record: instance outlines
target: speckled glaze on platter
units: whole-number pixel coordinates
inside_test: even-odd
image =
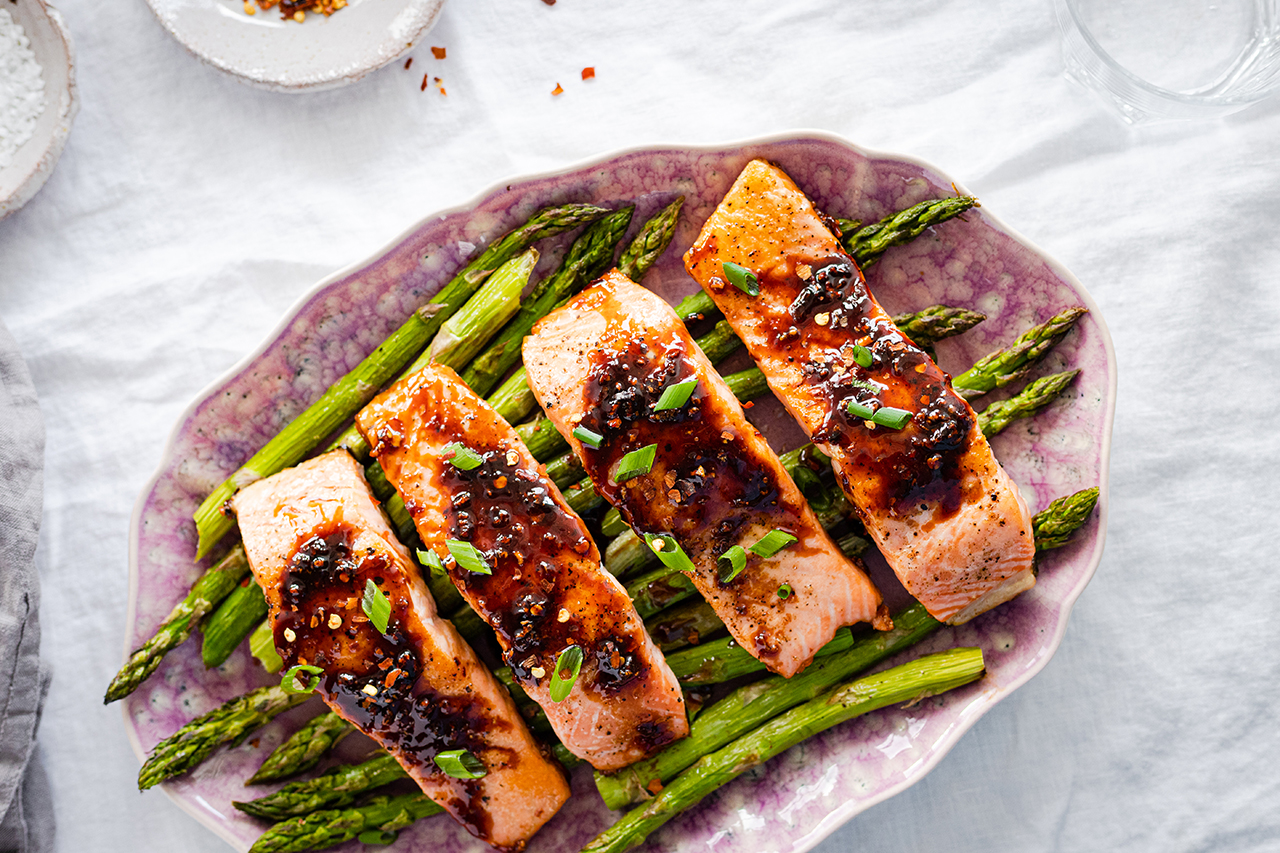
[[[1103,493],[1097,514],[1068,546],[1046,556],[1036,588],[962,627],[945,629],[890,664],[956,645],[979,645],[987,654],[988,674],[981,682],[908,708],[887,709],[819,735],[723,788],[649,839],[650,850],[806,851],[851,816],[920,780],[982,714],[1044,667],[1061,640],[1070,609],[1099,564],[1105,531],[1107,468],[1116,379],[1111,341],[1095,304],[1071,274],[1001,223],[984,207],[889,252],[867,273],[872,290],[891,313],[941,302],[978,308],[989,316],[978,328],[938,346],[940,364],[954,373],[1065,306],[1083,304],[1092,311],[1053,354],[1045,372],[1075,366],[1082,372],[1071,392],[1034,419],[1015,424],[992,443],[1034,512],[1058,496],[1097,484]],[[680,258],[743,165],[754,156],[777,162],[830,215],[872,220],[926,198],[951,194],[952,179],[916,160],[862,150],[835,136],[804,134],[711,148],[664,147],[626,152],[553,174],[504,183],[469,204],[424,219],[373,258],[330,276],[300,302],[263,346],[207,390],[176,426],[158,472],[137,502],[131,535],[131,602],[124,645],[131,650],[155,628],[204,567],[192,564],[196,536],[191,514],[202,498],[330,383],[350,369],[445,281],[479,245],[513,227],[542,205],[572,201],[636,201],[636,224],[680,193],[687,197],[675,241],[644,283],[673,301],[695,289]],[[194,640],[169,655],[155,675],[123,703],[125,721],[139,757],[190,719],[243,692],[272,681],[241,648],[220,669],[205,672]],[[221,751],[194,772],[163,787],[174,800],[238,849],[245,850],[265,827],[232,809],[230,801],[247,797],[243,782],[276,744],[320,707],[315,701],[276,719],[242,746]],[[531,842],[530,851],[575,851],[616,818],[596,796],[589,772],[580,767],[573,777],[574,798]],[[448,853],[489,849],[445,818],[431,818],[402,831],[392,850],[428,849]],[[751,414],[779,451],[802,441],[777,405],[761,404]],[[348,739],[332,761],[353,760],[369,747]],[[541,266],[553,267],[560,251],[546,251]]]
[[[433,27],[445,0],[349,0],[348,6],[329,17],[311,13],[303,23],[282,20],[279,8],[246,15],[243,0],[146,0],[166,30],[200,60],[252,86],[280,92],[316,91],[348,85],[404,55]]]

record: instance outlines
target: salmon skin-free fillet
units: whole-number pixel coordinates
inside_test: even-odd
[[[305,663],[322,669],[317,690],[327,704],[387,749],[428,796],[441,805],[471,833],[501,850],[518,850],[566,801],[570,792],[559,766],[543,755],[507,693],[448,621],[437,617],[434,602],[405,548],[399,543],[368,488],[361,469],[343,449],[322,455],[244,488],[232,499],[249,562],[269,602],[276,645],[287,667]],[[435,765],[438,753],[463,749],[480,761],[486,774],[476,779],[453,778]],[[386,633],[378,631],[361,606],[369,579],[387,596],[391,609]]]
[[[776,456],[745,416],[740,405],[668,304],[615,270],[541,321],[523,343],[523,354],[530,385],[543,408],[580,457],[598,492],[620,510],[625,520],[670,559],[677,544],[688,560],[687,574],[743,647],[774,671],[789,677],[804,668],[840,626],[877,619],[888,626],[880,595],[861,569],[842,554],[826,533]],[[748,551],[775,529],[797,539],[773,553],[756,554]],[[652,464],[637,476],[619,479],[628,453],[647,455],[652,448]],[[735,546],[744,550],[736,577],[717,561]]]
[[[615,770],[645,757],[689,732],[681,689],[621,585],[601,567],[599,554],[582,521],[570,508],[512,428],[446,366],[430,365],[386,390],[358,415],[357,423],[410,512],[425,546],[438,556],[461,593],[495,631],[516,680],[545,711],[561,743],[600,770]],[[566,697],[554,702],[551,686],[559,664],[567,664],[581,654],[580,670]],[[483,563],[466,565],[468,547]]]
[[[1034,547],[1028,511],[1015,485],[995,459],[971,408],[951,387],[949,376],[898,330],[867,289],[865,279],[818,212],[785,173],[759,159],[747,165],[685,256],[686,268],[712,298],[742,340],[776,394],[818,446],[832,458],[837,479],[898,578],[935,618],[958,625],[1032,586]],[[755,297],[730,281],[742,272],[724,264],[741,266],[756,277],[759,293]],[[895,417],[909,420],[896,430]]]

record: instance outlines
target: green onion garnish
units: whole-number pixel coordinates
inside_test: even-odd
[[[558,656],[549,686],[550,699],[557,704],[568,697],[578,677],[584,657],[581,647],[575,644],[565,648]]]
[[[692,562],[672,536],[668,534],[644,534],[646,543],[665,566],[676,571],[693,572],[694,568]]]
[[[877,410],[871,419],[876,424],[897,430],[903,429],[912,420],[913,414],[906,410],[886,406]]]
[[[871,419],[875,413],[875,409],[854,399],[850,399],[846,406],[848,413],[853,417],[864,420]]]
[[[656,412],[679,408],[685,405],[692,395],[698,383],[698,376],[692,376],[682,381],[666,387],[654,408]]]
[[[789,583],[784,583],[778,588],[777,592],[778,598],[786,599],[793,595],[793,589]]]
[[[770,557],[787,546],[797,541],[797,537],[780,529],[773,529],[748,549],[754,554],[761,557]]]
[[[482,456],[459,442],[452,442],[444,447],[444,458],[457,469],[464,470],[472,470],[480,466],[483,462]]]
[[[656,456],[656,442],[628,453],[620,460],[615,470],[614,479],[616,483],[622,483],[648,473],[651,469]]]
[[[398,839],[398,832],[389,832],[376,829],[371,829],[360,833],[357,837],[360,842],[364,844],[375,845],[389,845]]]
[[[305,664],[300,664],[292,667],[285,672],[282,678],[281,687],[287,694],[300,694],[311,693],[318,687],[323,670],[317,666]],[[311,680],[306,679],[308,675],[313,676]]]
[[[720,582],[727,584],[736,578],[745,568],[746,560],[746,552],[740,545],[734,545],[727,550],[717,558]]]
[[[594,449],[598,449],[603,439],[602,435],[584,427],[578,426],[572,431],[572,435],[576,438],[583,444]]]
[[[439,752],[434,759],[435,764],[445,773],[453,778],[464,779],[476,779],[484,777],[487,773],[483,763],[475,756],[465,749],[457,749]]]
[[[458,566],[470,572],[479,574],[492,575],[492,570],[480,552],[468,542],[458,540],[448,539],[445,544]]]
[[[433,550],[427,549],[417,549],[416,554],[420,563],[428,568],[433,575],[441,575],[445,574],[445,568],[441,559]]]
[[[724,274],[729,283],[750,296],[754,297],[759,295],[759,283],[756,274],[743,266],[730,262],[723,262],[722,266]]]
[[[866,347],[854,344],[852,348],[854,359],[857,364],[864,368],[870,367],[873,361],[872,352]]]
[[[388,629],[390,613],[390,603],[388,597],[375,583],[372,578],[366,580],[366,585],[362,601],[362,610],[379,632],[385,634]]]

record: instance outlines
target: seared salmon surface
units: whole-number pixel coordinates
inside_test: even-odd
[[[898,578],[935,618],[958,625],[1032,586],[1034,547],[1029,513],[1015,485],[995,459],[970,406],[951,388],[950,377],[898,330],[868,290],[863,275],[811,202],[780,169],[759,159],[747,165],[685,256],[686,268],[711,297],[742,340],[776,394],[818,446],[832,458],[837,479]],[[901,430],[874,423],[864,412],[883,407],[905,410],[911,419]],[[725,264],[737,264],[757,276],[759,293],[755,297],[731,283]],[[848,412],[850,401],[865,407],[862,414]]]
[[[343,449],[322,455],[242,489],[232,500],[250,565],[268,600],[276,645],[287,667],[305,663],[322,669],[317,690],[327,704],[387,749],[427,794],[477,837],[502,850],[518,850],[566,802],[570,791],[560,768],[541,753],[508,694],[446,619],[438,618],[434,602],[405,548],[399,543],[364,480],[363,471]],[[475,780],[447,776],[433,761],[440,752],[465,748],[484,765],[485,775]],[[369,579],[388,597],[391,613],[386,633],[378,631],[361,607]]]
[[[596,488],[638,533],[659,536],[659,550],[672,538],[692,564],[686,573],[742,646],[774,671],[789,677],[804,668],[840,626],[876,619],[881,596],[861,569],[842,554],[815,517],[777,457],[746,418],[739,403],[666,302],[614,270],[540,322],[524,341],[523,354],[530,386],[546,412],[577,453]],[[746,553],[744,567],[736,577],[723,577],[717,559],[732,547],[750,548],[776,528],[797,538],[770,556]],[[623,457],[652,446],[653,464],[641,474],[619,481]],[[693,385],[685,403],[660,410],[658,405],[667,390],[682,383]],[[598,447],[583,442],[576,428],[599,436]]]
[[[494,629],[517,682],[543,707],[558,737],[569,750],[602,771],[615,770],[647,756],[688,732],[682,692],[671,670],[649,636],[623,587],[601,567],[599,552],[581,521],[511,427],[446,366],[430,365],[390,387],[359,414],[357,424],[403,499],[426,546],[437,554],[463,596]],[[583,657],[580,670],[567,697],[554,702],[550,688],[559,662],[568,662],[575,645]],[[460,542],[475,548],[489,574],[464,565],[452,555]]]

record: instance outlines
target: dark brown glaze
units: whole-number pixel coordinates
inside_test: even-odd
[[[949,378],[927,355],[906,338],[872,300],[861,272],[848,256],[833,256],[818,264],[768,272],[761,276],[761,287],[790,304],[787,312],[771,316],[765,327],[768,345],[787,358],[801,363],[804,379],[814,396],[823,401],[827,418],[811,438],[817,442],[844,446],[853,464],[878,484],[867,511],[883,510],[903,515],[920,502],[937,508],[939,521],[953,515],[963,502],[961,463],[969,448],[973,413],[951,387]],[[847,412],[850,400],[872,407],[891,406],[913,412],[912,421],[901,431],[878,426]],[[872,363],[864,368],[854,359],[854,344],[868,348]]]
[[[477,733],[510,728],[507,722],[488,713],[485,704],[471,701],[468,695],[448,696],[435,691],[421,675],[432,662],[420,660],[418,649],[431,647],[412,635],[414,620],[407,618],[410,596],[398,570],[390,570],[386,556],[369,548],[365,553],[352,553],[353,531],[337,524],[319,530],[298,548],[288,566],[281,595],[281,607],[273,626],[276,644],[287,667],[306,662],[326,669],[317,689],[342,715],[389,747],[398,749],[400,756],[454,791],[450,801],[441,803],[473,833],[485,838],[492,834],[492,818],[473,780],[453,779],[435,767],[433,758],[442,751],[461,748],[485,757],[486,764],[519,767],[516,751],[489,746]],[[387,633],[375,630],[360,606],[367,579],[372,579],[392,603]]]
[[[719,554],[738,542],[743,527],[753,521],[786,529],[786,513],[799,514],[799,506],[780,506],[780,493],[773,471],[756,463],[743,435],[737,429],[727,428],[720,417],[705,417],[707,397],[705,383],[701,381],[684,407],[655,412],[654,407],[667,387],[698,375],[696,365],[688,358],[687,343],[679,338],[657,343],[641,334],[597,351],[584,395],[592,404],[580,424],[604,437],[598,449],[583,446],[583,466],[603,497],[618,508],[628,523],[640,533],[668,533],[687,551],[691,549]],[[655,443],[656,447],[654,470],[663,472],[661,482],[644,476],[619,485],[611,475],[622,456]],[[658,515],[650,511],[656,500],[670,509]]]
[[[874,618],[881,597],[859,568],[842,555],[823,529],[773,451],[746,418],[741,406],[672,310],[663,300],[614,271],[540,322],[522,346],[530,386],[551,419],[579,455],[595,487],[640,534],[671,536],[689,559],[688,577],[741,645],[775,671],[790,676],[802,669],[840,626]],[[771,556],[750,556],[743,572],[723,583],[716,559],[733,545],[749,548],[774,528],[792,533],[797,540]],[[624,455],[652,446],[655,456],[649,471],[619,483],[617,478]],[[660,412],[654,409],[666,389],[694,377],[693,393],[681,406]],[[590,447],[574,435],[579,427],[600,435],[599,448]],[[777,593],[785,587],[797,592],[785,598]]]
[[[684,735],[687,730],[678,684],[648,637],[623,588],[600,567],[599,554],[581,519],[574,515],[511,428],[445,368],[433,366],[390,389],[361,414],[359,422],[389,478],[401,492],[424,543],[440,557],[456,587],[493,629],[516,681],[544,708],[569,748],[598,766],[631,749],[632,760]],[[584,720],[598,715],[604,728],[588,736],[575,728],[574,709],[582,700],[553,704],[548,697],[550,678],[561,652],[575,645],[582,649],[585,658],[574,689],[595,698],[595,708],[578,710]],[[460,540],[475,547],[492,572],[470,572],[451,557],[446,540]],[[469,469],[448,463],[446,447],[455,442],[463,443],[481,462]]]

